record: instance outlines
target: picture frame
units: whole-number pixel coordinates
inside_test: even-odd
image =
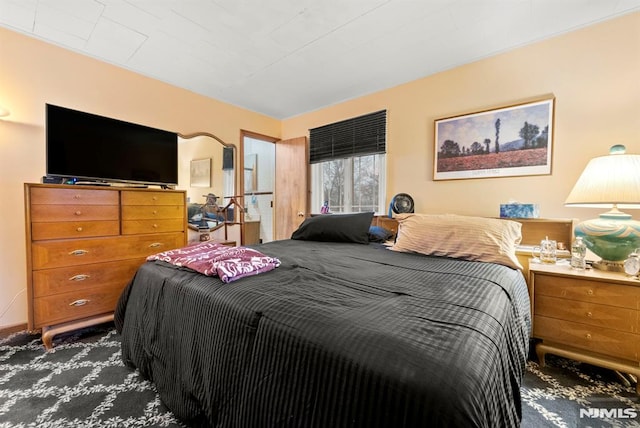
[[[211,187],[211,171],[212,159],[210,158],[191,160],[190,167],[190,186],[193,187],[203,188],[207,188]]]
[[[446,180],[541,175],[551,175],[552,163],[555,97],[551,96],[539,100],[434,120],[434,180]]]

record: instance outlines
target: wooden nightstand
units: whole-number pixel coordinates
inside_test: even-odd
[[[536,346],[536,352],[543,367],[545,362],[545,355],[549,353],[634,375],[640,377],[640,281],[620,273],[607,272],[590,269],[583,271],[573,270],[567,265],[555,265],[529,264],[530,286],[532,291],[533,321],[533,337],[541,340]],[[636,389],[640,394],[640,386],[636,383]]]

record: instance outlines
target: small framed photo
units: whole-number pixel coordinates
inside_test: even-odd
[[[192,160],[190,164],[190,187],[196,187],[207,188],[211,187],[211,170],[212,158],[205,158],[207,159]]]
[[[537,101],[435,120],[435,129],[434,180],[444,180],[539,175],[551,175],[555,96]]]

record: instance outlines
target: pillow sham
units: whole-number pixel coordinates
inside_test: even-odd
[[[395,244],[390,248],[395,251],[406,252],[414,252],[429,255],[441,256],[501,264],[516,269],[523,269],[515,254],[516,246],[521,242],[521,224],[516,221],[448,214],[435,215],[417,214],[401,214],[396,217],[399,224],[398,232]]]
[[[332,242],[348,242],[364,244],[368,244],[369,240],[369,230],[374,212],[364,212],[366,213],[342,214],[327,214],[311,217],[305,220],[296,231],[293,232],[291,239],[298,240],[302,240]]]

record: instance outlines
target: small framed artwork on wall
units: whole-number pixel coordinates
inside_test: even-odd
[[[536,101],[435,120],[435,129],[434,180],[443,180],[538,175],[551,174],[551,166],[553,142],[554,96]]]
[[[212,158],[205,158],[207,159],[192,160],[190,164],[190,187],[196,187],[207,188],[211,187],[211,170]]]

